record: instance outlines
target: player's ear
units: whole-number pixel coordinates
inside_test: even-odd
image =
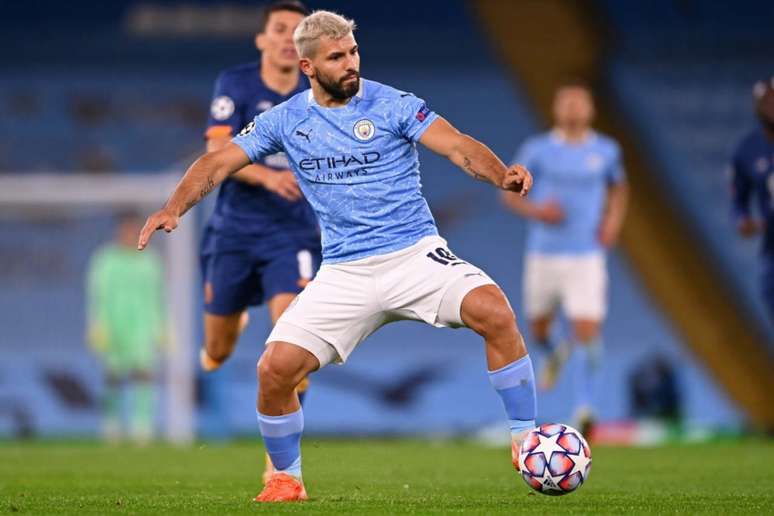
[[[300,68],[302,72],[306,76],[311,78],[314,74],[314,70],[310,58],[301,58],[299,62]]]
[[[256,49],[262,52],[263,52],[264,48],[265,33],[257,33],[255,37],[254,41]]]

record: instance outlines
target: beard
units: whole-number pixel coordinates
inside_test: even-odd
[[[351,73],[338,81],[318,72],[316,78],[321,87],[333,98],[337,100],[347,100],[354,96],[359,91],[359,72],[354,72],[354,75],[357,80],[345,86],[344,81],[352,77]]]

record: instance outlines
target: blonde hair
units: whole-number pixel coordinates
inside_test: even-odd
[[[323,10],[317,10],[302,20],[294,31],[293,38],[296,49],[300,57],[304,58],[313,57],[317,50],[318,44],[321,37],[325,36],[334,40],[338,40],[353,33],[356,28],[355,22],[342,16],[332,12]]]

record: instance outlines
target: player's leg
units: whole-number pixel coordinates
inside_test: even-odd
[[[267,304],[273,326],[276,324],[280,317],[302,289],[310,282],[321,261],[319,249],[308,250],[304,249],[292,249],[287,252],[273,256],[262,270],[262,287],[268,300]],[[265,457],[265,467],[263,475],[264,484],[268,482],[275,471],[268,452]],[[300,382],[296,388],[300,403],[303,404],[309,384],[309,379],[305,377]]]
[[[249,321],[247,310],[226,315],[220,315],[205,312],[203,320],[204,336],[204,346],[200,353],[200,363],[203,370],[207,372],[213,371],[219,368],[233,352],[239,337]]]
[[[593,319],[574,319],[572,323],[575,346],[574,375],[575,411],[575,422],[582,433],[589,437],[595,418],[595,403],[598,390],[601,370],[601,356],[600,321]]]
[[[563,306],[572,323],[573,353],[572,365],[575,401],[575,418],[581,432],[588,436],[595,418],[596,397],[600,389],[602,349],[601,334],[601,326],[607,312],[607,276],[605,258],[602,254],[577,257],[571,267],[572,271],[565,279],[565,287],[563,293]]]
[[[296,297],[297,293],[281,293],[273,296],[268,302],[268,306],[273,326]],[[303,378],[296,388],[300,401],[303,405],[304,400],[309,384],[308,378]]]
[[[569,354],[569,349],[566,343],[558,342],[551,334],[551,329],[559,297],[559,285],[561,273],[561,264],[556,258],[541,255],[531,254],[525,258],[525,267],[523,279],[523,296],[526,313],[530,321],[531,336],[538,349],[545,355],[545,362],[539,376],[539,385],[542,390],[552,389]]]
[[[300,443],[304,425],[303,411],[295,388],[301,380],[321,366],[321,359],[312,352],[297,345],[280,341],[274,341],[269,343],[258,364],[259,387],[257,409],[258,422],[265,445],[275,471],[256,500],[260,502],[273,502],[303,500],[307,497],[303,486],[301,470],[301,452]],[[326,363],[333,358],[333,352],[322,358]],[[315,340],[319,346],[329,348],[327,344]]]
[[[513,464],[518,470],[518,452],[527,432],[535,426],[536,406],[535,379],[532,364],[523,338],[518,328],[514,314],[503,292],[494,283],[473,288],[465,294],[459,307],[459,312],[462,322],[485,339],[487,364],[491,383],[503,402],[512,438],[512,450]],[[465,280],[461,280],[445,295],[441,310],[448,310],[451,299],[455,298],[460,286],[464,288]]]
[[[250,320],[245,309],[252,304],[259,304],[262,299],[261,287],[253,259],[245,251],[232,253],[213,253],[202,256],[202,269],[204,280],[204,345],[200,353],[200,363],[204,371],[212,371],[220,367],[233,351],[240,335]]]
[[[361,267],[342,265],[322,267],[316,277],[284,312],[275,325],[267,341],[269,345],[258,363],[259,385],[258,416],[260,428],[272,462],[278,471],[269,481],[256,501],[285,501],[303,499],[300,464],[300,437],[303,426],[303,411],[295,390],[298,383],[311,372],[334,361],[344,361],[357,344],[385,322],[385,316],[372,317],[379,309],[378,300],[372,299],[373,285],[372,274]]]

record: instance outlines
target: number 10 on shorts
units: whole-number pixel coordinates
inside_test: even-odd
[[[447,249],[439,247],[434,251],[429,252],[426,256],[434,261],[443,265],[449,265],[454,266],[466,263],[465,261],[461,260],[452,253]]]

